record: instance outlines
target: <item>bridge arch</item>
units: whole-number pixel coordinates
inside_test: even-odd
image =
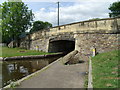
[[[53,52],[54,53],[59,52],[68,53],[74,50],[75,48],[75,41],[74,34],[73,33],[69,34],[71,33],[65,33],[67,34],[57,35],[50,37],[49,41],[49,45],[48,52]]]
[[[75,48],[75,41],[73,40],[57,40],[49,42],[49,47],[48,52],[57,53],[58,52],[62,52],[67,54],[68,53],[74,50]]]
[[[49,42],[57,41],[62,40],[75,41],[74,34],[72,33],[66,33],[68,34],[64,33],[66,34],[61,34],[55,35],[49,38]]]
[[[58,52],[68,53],[74,50],[75,48],[75,41],[74,34],[72,33],[63,33],[65,34],[60,34],[51,36],[49,39],[48,53],[49,52],[55,53]]]

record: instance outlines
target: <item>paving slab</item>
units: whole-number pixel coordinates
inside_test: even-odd
[[[21,82],[20,86],[16,87],[19,88],[84,88],[84,86],[85,72],[89,71],[88,70],[88,62],[86,61],[82,63],[69,65],[65,65],[62,63],[62,59],[59,59],[59,60],[52,64],[46,69],[44,71],[40,72],[32,77],[23,81],[24,82]]]

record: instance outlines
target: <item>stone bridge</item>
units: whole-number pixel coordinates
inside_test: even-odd
[[[86,55],[88,55],[92,53],[92,48],[95,48],[97,53],[107,52],[108,51],[118,49],[119,45],[120,26],[120,18],[108,18],[104,19],[96,20],[91,20],[79,22],[69,24],[53,27],[47,30],[39,31],[29,35],[22,39],[21,38],[20,47],[29,49],[34,50],[44,51],[47,52],[69,52],[73,50],[78,50],[81,54]]]

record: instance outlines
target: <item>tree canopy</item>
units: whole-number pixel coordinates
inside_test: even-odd
[[[1,8],[2,6],[2,26],[1,24],[2,28],[2,42],[8,43],[12,40],[18,39],[21,34],[22,33],[26,32],[26,29],[27,31],[29,27],[30,27],[33,20],[34,14],[33,16],[32,10],[29,10],[26,4],[25,4],[20,0],[18,1],[20,2],[10,2],[10,1],[2,3]]]
[[[53,26],[52,25],[52,24],[48,22],[39,21],[35,21],[34,23],[33,21],[33,26],[30,31],[30,33],[41,30],[47,29]]]
[[[108,14],[110,15],[108,16],[113,17],[120,17],[120,1],[119,1],[112,3],[108,9],[112,12]]]

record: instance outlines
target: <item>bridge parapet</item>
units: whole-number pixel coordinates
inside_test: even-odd
[[[48,52],[50,46],[50,42],[52,46],[52,41],[53,43],[57,41],[58,41],[58,46],[60,42],[61,43],[63,44],[64,43],[60,41],[65,41],[67,42],[72,41],[70,42],[75,42],[75,50],[77,50],[85,54],[86,53],[90,52],[90,48],[93,46],[95,46],[98,52],[109,51],[109,49],[112,50],[117,49],[118,45],[118,40],[120,32],[120,18],[108,18],[106,19],[95,20],[93,22],[92,20],[74,23],[63,25],[62,25],[58,27],[54,27],[47,30],[38,31],[25,37],[26,38],[21,39],[20,46],[20,47],[32,49],[30,50],[36,50],[36,47],[39,47],[39,51],[43,51]],[[58,29],[59,27],[60,29],[60,30]],[[38,48],[37,49],[38,51]]]
[[[50,35],[62,33],[67,32],[72,32],[77,33],[75,32],[80,33],[116,33],[120,32],[120,18],[109,18],[105,19],[95,20],[94,21],[92,20],[74,23],[63,25],[51,28],[49,34]]]
[[[88,21],[86,21],[74,23],[58,26],[60,27],[54,27],[49,29],[51,30],[48,30],[38,31],[30,35],[32,41],[33,40],[39,39],[41,38],[45,38],[58,35],[69,33],[84,33],[82,34],[87,33],[119,33],[120,31],[120,18],[109,18],[105,19],[96,20],[92,21],[94,20]],[[59,28],[61,29],[58,29]]]

